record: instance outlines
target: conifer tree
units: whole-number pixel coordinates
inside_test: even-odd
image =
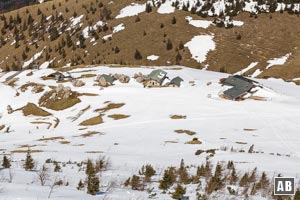
[[[181,199],[182,196],[186,193],[186,189],[182,186],[179,184],[178,184],[175,189],[174,193],[172,194],[172,198],[175,199]]]
[[[142,58],[142,57],[141,53],[137,50],[136,49],[134,56],[135,59],[137,60],[141,60]]]
[[[6,157],[8,156],[4,155],[3,158],[2,166],[5,168],[10,168],[11,167],[10,160]]]
[[[86,172],[87,174],[87,193],[92,195],[96,195],[94,194],[99,191],[99,185],[100,183],[99,178],[96,173],[94,166],[94,165],[91,160],[88,160],[88,164]]]
[[[84,187],[84,182],[83,184],[82,180],[80,180],[77,187],[77,190],[82,190]]]
[[[148,13],[152,12],[152,8],[150,4],[148,3],[147,2],[145,11]]]
[[[31,156],[30,149],[28,149],[24,165],[23,166],[26,171],[31,170],[35,167],[34,161]]]
[[[170,39],[167,40],[166,48],[167,50],[171,50],[173,47],[173,45]]]

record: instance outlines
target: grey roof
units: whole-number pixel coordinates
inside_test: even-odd
[[[241,97],[251,90],[254,86],[255,88],[254,82],[256,82],[242,76],[236,75],[234,76],[229,76],[223,83],[224,85],[233,86],[233,87],[223,92],[225,96],[226,97],[232,99],[236,99]]]
[[[172,84],[177,86],[180,87],[181,83],[183,80],[183,79],[178,76],[174,78],[170,81],[169,85],[171,85]]]
[[[147,77],[151,80],[154,80],[161,84],[162,84],[162,83],[165,79],[166,78],[167,78],[166,74],[168,73],[162,70],[158,69],[157,70],[153,70]]]
[[[103,75],[99,76],[104,78],[106,82],[113,83],[116,79],[115,78],[111,76],[106,74],[101,74]]]
[[[229,76],[223,83],[224,85],[235,86],[240,86],[242,87],[249,84],[252,84],[256,81],[252,81],[252,80],[239,75],[235,75],[233,76]]]

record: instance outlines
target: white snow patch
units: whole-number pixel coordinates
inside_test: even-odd
[[[107,39],[112,38],[112,34],[108,34],[110,35],[103,36],[104,41],[105,40],[109,40]]]
[[[80,23],[82,18],[85,16],[83,15],[81,15],[75,18],[74,17],[70,18],[71,22],[71,26],[75,26]]]
[[[252,77],[256,77],[263,72],[262,70],[258,69],[254,70],[256,71],[250,76]]]
[[[121,10],[119,15],[116,16],[116,19],[121,18],[133,16],[138,15],[140,13],[144,12],[146,7],[146,4],[142,4],[132,3],[131,5],[127,6]]]
[[[116,33],[120,31],[125,29],[125,27],[123,23],[122,23],[114,27],[113,28],[113,33]]]
[[[266,69],[268,69],[273,66],[276,65],[281,65],[285,64],[285,63],[291,54],[292,53],[289,53],[287,54],[282,57],[278,58],[274,58],[268,61],[266,61],[270,64],[268,65],[267,65]]]
[[[148,61],[149,60],[152,60],[153,61],[158,59],[160,57],[156,55],[149,55],[151,56],[147,56]]]
[[[214,41],[213,40],[213,36],[211,35],[198,35],[200,36],[195,36],[188,42],[183,46],[188,47],[192,55],[192,58],[196,60],[197,62],[201,63],[205,61],[207,53],[211,50],[214,50],[216,46]]]
[[[37,53],[30,59],[28,61],[24,62],[23,67],[23,68],[27,67],[33,62],[39,58],[42,54],[43,52],[46,47],[44,47],[44,49]]]
[[[194,26],[200,28],[208,28],[212,23],[211,21],[205,20],[193,20],[192,17],[188,16],[185,18],[189,23],[190,24]]]
[[[233,21],[233,25],[236,26],[242,26],[244,23],[245,22],[234,20]]]
[[[157,12],[161,14],[167,14],[174,13],[175,9],[176,8],[172,6],[172,1],[168,0],[164,3],[162,4],[161,5],[158,9]]]
[[[235,73],[237,75],[241,75],[253,68],[259,63],[257,62],[252,62],[249,66],[245,68],[240,71]]]

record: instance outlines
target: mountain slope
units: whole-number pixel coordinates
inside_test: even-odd
[[[34,59],[37,65],[49,65],[49,67],[60,67],[66,65],[95,64],[106,63],[117,63],[123,65],[168,65],[179,64],[196,68],[205,68],[216,71],[226,71],[230,73],[234,73],[246,68],[252,63],[259,63],[244,74],[261,77],[276,77],[291,80],[299,78],[298,56],[297,55],[299,44],[298,25],[299,21],[296,14],[291,15],[289,9],[294,9],[293,13],[297,14],[298,4],[292,3],[285,7],[277,2],[276,13],[268,9],[263,12],[264,4],[257,6],[257,2],[243,3],[238,14],[234,18],[236,25],[232,28],[225,29],[212,25],[215,17],[209,17],[203,18],[203,13],[207,12],[209,16],[215,16],[223,13],[229,16],[236,14],[224,9],[229,2],[223,1],[205,7],[203,2],[194,1],[188,5],[185,1],[179,1],[178,5],[173,1],[167,1],[163,4],[156,0],[151,12],[146,12],[146,1],[128,1],[117,2],[88,0],[83,2],[71,0],[67,1],[55,1],[29,7],[5,14],[0,23],[1,30],[0,43],[0,48],[6,50],[0,52],[0,67],[5,70],[14,70],[32,66]],[[198,35],[213,35],[213,40],[215,44],[215,48],[208,51],[207,60],[199,61],[188,47],[184,45]],[[267,67],[271,60],[280,58],[288,54],[291,54],[284,64]],[[136,50],[141,54],[141,59],[135,59]],[[159,56],[155,60],[147,58],[152,55]],[[195,46],[202,46],[201,42]],[[40,54],[38,58],[33,57]]]

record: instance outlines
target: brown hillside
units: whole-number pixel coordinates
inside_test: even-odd
[[[133,2],[143,3],[147,1],[135,1],[131,0],[117,1],[101,0],[87,0],[83,1],[73,0],[57,0],[20,9],[4,14],[8,23],[11,15],[13,19],[19,15],[22,22],[11,28],[6,29],[0,33],[0,67],[6,70],[20,69],[23,61],[27,61],[38,52],[44,51],[37,61],[39,65],[48,60],[53,60],[51,67],[59,67],[69,64],[73,65],[86,64],[109,64],[113,63],[125,65],[171,65],[178,64],[201,69],[206,64],[210,65],[207,69],[217,71],[223,70],[231,73],[236,72],[246,67],[252,62],[260,62],[257,66],[245,74],[252,74],[257,68],[264,69],[270,59],[285,56],[288,52],[293,54],[283,66],[275,66],[263,72],[259,77],[281,77],[285,79],[300,77],[300,70],[298,52],[300,46],[299,19],[298,15],[290,15],[286,13],[260,14],[257,18],[249,17],[249,13],[243,13],[234,18],[243,21],[244,25],[240,27],[234,27],[230,29],[220,28],[211,25],[206,29],[194,27],[186,22],[185,17],[191,16],[195,19],[204,19],[188,12],[178,10],[174,13],[162,15],[157,13],[155,7],[151,13],[144,12],[138,15],[139,22],[137,16],[115,19],[121,9]],[[191,58],[191,54],[187,48],[179,49],[180,43],[184,44],[190,40],[193,36],[211,33],[215,34],[216,50],[209,52],[206,62],[201,64]],[[71,31],[64,30],[55,40],[50,41],[47,27],[53,22],[52,27],[59,28],[64,21],[68,29],[71,23],[69,19],[73,16],[79,16],[84,15],[81,21],[82,27],[71,36],[72,44],[68,48],[67,37]],[[85,40],[84,45],[76,45],[85,27],[94,24],[100,20],[107,22],[108,30],[102,27],[99,28]],[[45,28],[29,35],[28,15],[34,19],[32,31],[38,30],[43,14],[44,19],[51,15],[59,16],[61,12],[63,17],[57,17],[53,20],[49,19],[44,22]],[[123,23],[126,29],[113,34],[112,38],[104,42],[102,38],[112,33],[112,28]],[[18,32],[22,36],[17,45],[11,45],[15,39],[13,32]],[[153,54],[160,56],[157,61],[149,61],[146,57]],[[138,60],[133,57],[137,49],[143,58]],[[166,44],[169,39],[174,47],[167,51]],[[97,44],[89,42],[93,37],[98,38]],[[0,29],[3,29],[4,21],[0,19]],[[111,10],[111,19],[106,19],[107,15]],[[176,24],[171,23],[173,17],[176,17]],[[178,53],[182,58],[176,60]],[[214,18],[204,18],[209,21]],[[239,34],[241,39],[236,39]]]

